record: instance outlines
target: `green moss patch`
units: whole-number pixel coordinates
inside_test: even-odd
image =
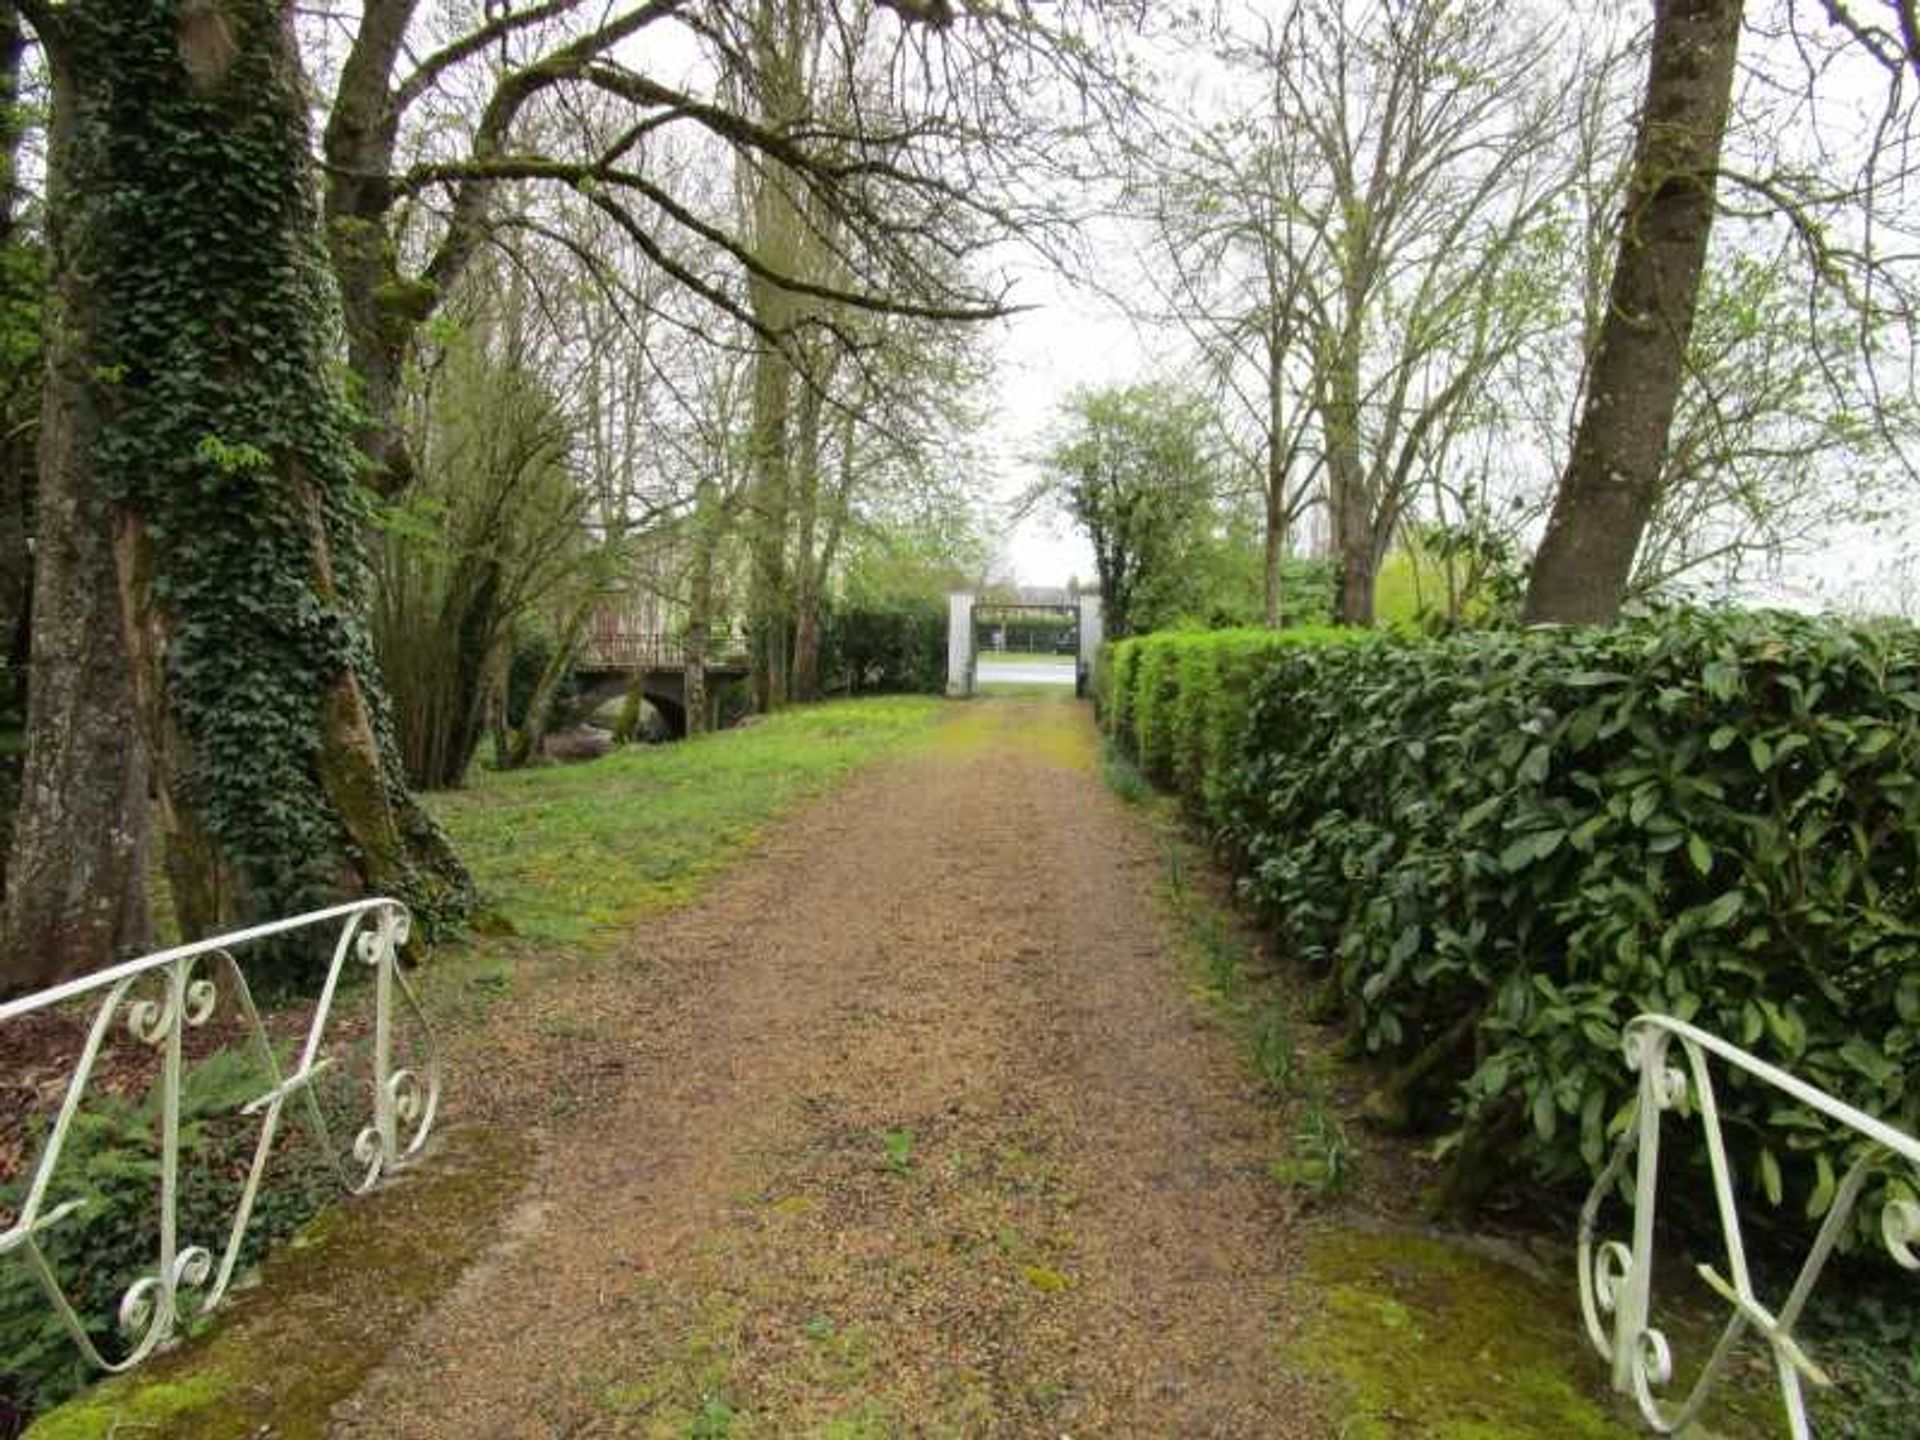
[[[983,698],[985,703],[954,708],[936,740],[941,754],[957,759],[988,755],[1013,756],[1064,770],[1091,771],[1098,765],[1101,748],[1087,708],[1075,703],[1071,689],[1052,687],[1059,694],[1030,695],[999,686]]]
[[[1411,1434],[1445,1440],[1526,1440],[1545,1435],[1580,1440],[1637,1435],[1612,1409],[1598,1357],[1591,1357],[1573,1297],[1515,1267],[1439,1239],[1403,1231],[1374,1232],[1329,1228],[1316,1231],[1307,1245],[1303,1319],[1294,1358],[1299,1369],[1334,1382],[1348,1440],[1382,1440]]]
[[[284,1440],[323,1436],[332,1406],[353,1393],[383,1359],[388,1345],[453,1284],[486,1247],[528,1175],[532,1147],[498,1131],[471,1129],[446,1136],[425,1163],[379,1192],[330,1209],[263,1265],[258,1286],[224,1305],[207,1330],[127,1376],[112,1379],[43,1417],[28,1431],[27,1440],[88,1440],[116,1435],[224,1440],[270,1433]]]

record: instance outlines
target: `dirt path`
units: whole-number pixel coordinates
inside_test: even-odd
[[[929,746],[867,774],[788,824],[695,906],[647,927],[545,1027],[567,1061],[510,1088],[511,1106],[549,1111],[542,1165],[507,1237],[334,1418],[346,1436],[752,1435],[1284,1436],[1328,1434],[1282,1357],[1291,1217],[1266,1168],[1278,1145],[1226,1036],[1205,1021],[1154,893],[1158,862],[1139,824],[1102,786],[1082,706],[1003,699],[967,707]]]

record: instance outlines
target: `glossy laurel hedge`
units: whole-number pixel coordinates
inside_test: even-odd
[[[1258,656],[1246,722],[1214,807],[1249,892],[1294,954],[1324,973],[1327,998],[1350,1015],[1369,1049],[1400,1067],[1373,1101],[1381,1118],[1451,1127],[1457,1193],[1471,1195],[1521,1162],[1538,1176],[1569,1180],[1597,1169],[1631,1097],[1619,1043],[1621,1025],[1645,1009],[1689,1018],[1912,1132],[1920,1117],[1920,632],[1775,614],[1686,612],[1614,627],[1331,646],[1273,645]],[[1720,1097],[1736,1159],[1753,1191],[1811,1214],[1823,1212],[1851,1155],[1826,1129],[1772,1093],[1723,1078]],[[1130,697],[1111,703],[1146,765],[1181,755],[1182,640],[1175,636],[1114,658]]]
[[[1105,725],[1158,785],[1178,791],[1202,818],[1216,822],[1224,819],[1225,782],[1239,760],[1252,683],[1278,652],[1358,638],[1365,633],[1320,627],[1285,630],[1245,629],[1157,632],[1112,645],[1099,672],[1097,695]]]

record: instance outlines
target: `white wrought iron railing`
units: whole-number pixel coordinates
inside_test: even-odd
[[[1611,1364],[1614,1389],[1633,1396],[1648,1427],[1661,1434],[1679,1433],[1694,1422],[1740,1340],[1751,1330],[1770,1348],[1791,1435],[1801,1440],[1811,1434],[1802,1382],[1824,1387],[1832,1382],[1794,1335],[1804,1308],[1851,1217],[1865,1185],[1876,1174],[1920,1165],[1920,1142],[1710,1033],[1668,1016],[1645,1014],[1631,1021],[1624,1031],[1625,1057],[1639,1084],[1635,1115],[1585,1201],[1579,1224],[1579,1273],[1583,1313],[1591,1342]],[[1826,1215],[1787,1295],[1776,1311],[1761,1302],[1750,1274],[1732,1176],[1712,1081],[1710,1058],[1765,1083],[1867,1141],[1834,1190]],[[1651,1319],[1662,1115],[1683,1107],[1699,1114],[1729,1274],[1702,1263],[1696,1272],[1730,1311],[1717,1341],[1684,1397],[1675,1405],[1656,1394],[1674,1379],[1673,1348]],[[1892,1257],[1906,1269],[1920,1269],[1920,1203],[1893,1197],[1882,1208],[1880,1234]],[[1632,1245],[1611,1241],[1595,1245],[1599,1211],[1624,1176],[1633,1161]],[[1684,1070],[1668,1061],[1676,1041],[1686,1062]]]
[[[122,1371],[137,1365],[175,1334],[184,1318],[213,1310],[231,1286],[284,1107],[297,1101],[318,1147],[339,1166],[345,1189],[363,1193],[422,1151],[439,1104],[440,1080],[424,1013],[397,960],[411,923],[406,907],[388,898],[349,903],[150,954],[0,1005],[0,1041],[8,1023],[64,1005],[95,1006],[56,1112],[35,1157],[17,1216],[0,1237],[0,1264],[10,1257],[26,1265],[85,1359],[102,1370]],[[116,1357],[104,1353],[70,1299],[41,1240],[89,1203],[84,1196],[48,1205],[63,1150],[118,1018],[135,1040],[159,1050],[156,1267],[127,1286],[118,1305],[118,1324],[128,1348]],[[258,1123],[252,1159],[219,1248],[185,1242],[180,1230],[182,1089],[186,1031],[205,1025],[219,1006],[223,981],[232,997],[234,1013],[266,1084],[238,1113]],[[247,946],[338,926],[325,979],[292,1069],[284,1074],[237,957]],[[353,957],[372,969],[370,1119],[349,1148],[358,1173],[335,1147],[313,1083],[335,1066],[337,1057],[323,1053],[345,970]],[[397,1031],[410,1020],[415,1066],[397,1065]]]

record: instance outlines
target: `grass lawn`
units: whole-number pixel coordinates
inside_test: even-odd
[[[982,696],[1004,698],[1047,699],[1071,701],[1076,699],[1074,686],[1070,678],[1066,681],[998,681],[979,679],[976,685],[976,693]]]
[[[837,702],[792,709],[751,727],[664,746],[627,746],[598,761],[504,773],[478,772],[467,789],[429,797],[487,899],[524,938],[571,944],[610,937],[641,916],[690,897],[704,877],[754,839],[761,825],[800,800],[819,793],[845,773],[928,732],[943,712],[942,701],[927,697],[886,697]]]
[[[978,656],[978,666],[983,669],[999,664],[1047,664],[1071,668],[1075,663],[1075,657],[1069,654],[1009,651],[1005,652],[981,650]]]

